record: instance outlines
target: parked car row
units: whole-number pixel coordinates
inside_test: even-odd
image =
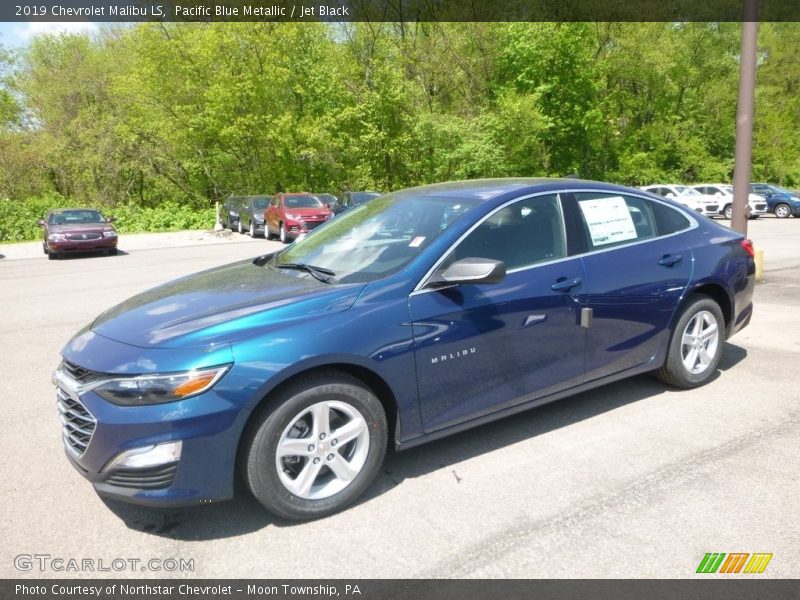
[[[640,189],[678,202],[701,214],[711,217],[722,216],[731,220],[733,212],[733,186],[729,184],[713,183],[704,183],[690,186],[671,184],[655,184],[641,187]],[[791,216],[800,216],[800,196],[781,187],[762,183],[754,183],[749,186],[747,217],[754,219],[769,212],[780,218],[787,218]]]
[[[269,239],[277,237],[286,244],[305,234],[337,215],[380,195],[380,192],[369,191],[351,192],[343,192],[341,198],[329,193],[318,193],[312,194],[307,192],[279,193],[272,196],[261,195],[251,196],[230,196],[224,201],[220,218],[223,227],[255,237],[262,235]]]

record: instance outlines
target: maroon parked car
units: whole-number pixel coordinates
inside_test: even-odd
[[[116,230],[111,224],[113,217],[107,219],[99,211],[92,209],[56,209],[48,212],[44,219],[37,222],[43,231],[43,250],[49,259],[55,259],[63,254],[102,251],[116,255],[118,238]]]
[[[265,212],[265,233],[267,238],[277,235],[285,244],[333,218],[333,212],[317,197],[308,193],[279,193],[274,196]]]

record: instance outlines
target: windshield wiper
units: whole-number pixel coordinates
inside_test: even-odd
[[[332,283],[335,273],[328,269],[311,265],[304,263],[284,263],[282,264],[276,264],[277,268],[302,270],[307,272],[320,281],[326,283]]]

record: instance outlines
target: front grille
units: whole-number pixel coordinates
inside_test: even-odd
[[[715,204],[710,204],[712,205],[707,205],[707,211],[710,212],[715,213],[719,211],[719,206]]]
[[[66,360],[63,360],[61,366],[62,369],[73,379],[81,383],[87,383],[104,377],[104,374],[95,372],[84,368]]]
[[[306,229],[311,230],[324,223],[326,221],[312,222],[306,221],[305,223]]]
[[[120,487],[143,489],[160,489],[168,487],[172,484],[177,470],[178,462],[165,465],[161,465],[147,469],[120,469],[114,470],[107,478],[105,482]]]
[[[96,240],[102,238],[101,234],[97,233],[83,233],[81,234],[68,234],[67,237],[68,240],[73,241]]]
[[[96,427],[96,420],[81,402],[71,397],[61,389],[57,387],[57,397],[59,416],[62,426],[62,437],[67,448],[76,456],[80,456],[84,453],[90,442]]]
[[[755,206],[755,210],[761,211],[765,211],[767,209],[767,205],[765,204],[756,204]]]

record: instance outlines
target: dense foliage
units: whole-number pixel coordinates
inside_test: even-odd
[[[736,23],[367,23],[335,25],[316,23],[144,23],[109,28],[92,37],[74,35],[40,36],[15,55],[0,51],[0,197],[25,206],[13,212],[1,204],[2,240],[31,234],[23,220],[50,202],[116,207],[144,228],[175,228],[186,215],[206,214],[213,202],[229,194],[271,193],[282,190],[338,191],[356,188],[392,189],[435,181],[488,176],[572,175],[631,184],[732,179],[740,29]],[[800,186],[800,94],[800,25],[763,23],[760,30],[753,178]],[[168,200],[184,207],[149,216],[138,207],[157,207]],[[184,215],[172,224],[167,215]]]

